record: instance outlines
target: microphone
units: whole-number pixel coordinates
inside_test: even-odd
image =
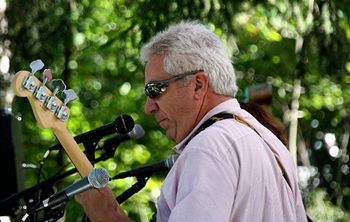
[[[178,157],[178,155],[172,155],[166,159],[157,163],[144,166],[145,167],[140,167],[132,170],[120,173],[113,177],[112,180],[128,177],[137,176],[148,176],[153,173],[156,172],[167,170],[171,169],[175,162]]]
[[[104,168],[100,167],[91,170],[91,172],[85,177],[72,184],[63,190],[52,195],[48,198],[42,201],[39,206],[38,206],[34,208],[35,212],[41,210],[45,208],[54,208],[63,204],[69,199],[77,194],[93,188],[97,188],[97,189],[105,187],[109,181],[110,178],[108,172]],[[29,212],[28,215],[30,214]]]
[[[116,133],[125,134],[129,132],[133,129],[134,125],[134,121],[131,116],[127,115],[124,114],[117,117],[114,121],[97,128],[87,132],[81,134],[74,137],[74,139],[77,143],[81,143],[87,141],[98,140],[102,137],[116,132]],[[48,151],[58,150],[62,148],[62,144],[57,144],[50,147]]]
[[[99,146],[95,149],[98,150],[103,150],[106,152],[113,149],[113,147],[116,147],[122,142],[129,139],[134,139],[136,140],[142,138],[145,134],[145,132],[142,126],[138,124],[135,124],[134,128],[129,132],[124,134],[119,134],[108,139],[101,143],[103,144]]]

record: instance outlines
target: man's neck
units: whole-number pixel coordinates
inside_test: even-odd
[[[217,93],[209,92],[204,99],[202,106],[196,121],[195,125],[197,125],[202,118],[211,110],[218,105],[230,99],[232,99],[232,97],[220,95],[216,94]]]

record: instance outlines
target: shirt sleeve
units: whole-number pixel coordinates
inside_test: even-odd
[[[238,169],[232,170],[232,161],[230,168],[226,160],[219,155],[210,152],[206,152],[210,147],[202,148],[191,147],[183,152],[178,160],[179,162],[178,172],[177,189],[175,204],[170,216],[169,221],[189,221],[193,222],[214,221],[229,221],[235,194]]]

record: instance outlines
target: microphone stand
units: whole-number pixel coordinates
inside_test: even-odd
[[[36,191],[43,190],[47,190],[53,186],[57,181],[66,177],[78,171],[74,168],[73,168],[59,175],[51,177],[42,182],[24,190],[11,195],[5,198],[0,200],[0,209],[1,209],[5,209],[3,207],[10,205],[22,198],[25,199],[31,199],[32,196],[34,196]],[[2,214],[7,214],[5,213],[4,213],[0,210],[1,215]],[[31,202],[31,200],[29,201],[25,201],[27,202]]]
[[[19,204],[18,202],[20,198],[27,199],[26,204],[30,204],[31,200],[30,199],[37,191],[44,190],[52,189],[52,186],[58,181],[64,178],[77,172],[77,168],[73,168],[69,170],[57,175],[51,177],[45,180],[40,183],[25,190],[18,192],[0,200],[0,214],[3,215],[9,214],[6,211],[2,212],[3,207],[7,207],[12,204],[13,206],[17,201],[17,208]],[[116,149],[115,146],[103,148],[103,153],[97,158],[95,158],[95,148],[97,145],[96,141],[89,140],[89,141],[83,143],[85,148],[85,152],[91,162],[95,163],[106,160],[113,157]],[[128,189],[118,196],[116,199],[119,203],[122,203],[145,187],[146,184],[150,178],[152,176],[153,172],[149,173],[146,173],[143,175],[136,176],[137,182]],[[50,211],[45,210],[44,215],[44,221],[56,221],[63,216],[66,203],[65,201],[57,206],[51,207]],[[118,178],[119,179],[125,178],[127,176]],[[11,215],[16,216],[12,212]]]
[[[45,212],[44,219],[45,222],[55,222],[64,216],[65,207],[67,202],[64,202],[57,206],[57,208],[53,209],[46,214],[46,210]]]
[[[52,206],[48,209],[44,209],[42,219],[41,217],[39,221],[52,222],[55,222],[64,216],[65,207],[67,203],[67,200],[64,201],[56,205]],[[36,210],[37,206],[41,203],[39,202],[30,209],[25,215],[21,220],[23,222],[27,220],[29,218],[30,219],[29,222],[30,221],[38,221],[38,213]],[[32,220],[29,217],[32,215],[33,219],[34,220]]]
[[[122,203],[145,187],[145,186],[147,182],[150,178],[152,175],[152,173],[150,173],[150,174],[146,176],[146,175],[141,177],[141,176],[136,177],[137,181],[136,183],[132,185],[132,186],[117,197],[116,196],[116,200],[121,204]]]
[[[95,149],[98,144],[98,141],[100,141],[101,138],[97,138],[99,139],[97,140],[90,139],[86,141],[83,142],[84,148],[85,148],[85,152],[84,152],[86,156],[93,166],[94,166],[96,160],[95,159]]]
[[[51,207],[50,209],[44,210],[44,218],[43,218],[45,222],[56,222],[56,221],[64,216],[64,213],[67,202],[67,200],[59,204]]]
[[[58,181],[77,172],[77,168],[73,168],[58,175],[53,176],[31,187],[26,189],[10,195],[4,198],[0,199],[0,215],[16,216],[16,214],[20,213],[18,209],[21,204],[22,208],[25,205],[31,206],[33,202],[36,202],[35,197],[35,193],[39,191],[52,189],[53,185]],[[97,158],[95,158],[95,148],[98,143],[95,138],[90,140],[83,143],[85,149],[84,153],[86,153],[87,157],[92,164],[112,158],[116,149],[115,146],[103,148],[103,153]],[[20,203],[20,199],[24,199],[24,203]],[[50,191],[48,196],[54,192]],[[116,144],[117,147],[119,144]]]

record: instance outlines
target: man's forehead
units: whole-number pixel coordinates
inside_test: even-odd
[[[146,70],[148,69],[152,69],[156,67],[163,68],[164,60],[164,55],[156,54],[154,55],[152,55],[146,64]]]
[[[150,60],[146,63],[145,72],[145,83],[147,83],[154,80],[158,80],[162,79],[170,77],[168,76],[170,75],[166,72],[165,71],[163,65],[163,55],[155,55],[150,58]]]

